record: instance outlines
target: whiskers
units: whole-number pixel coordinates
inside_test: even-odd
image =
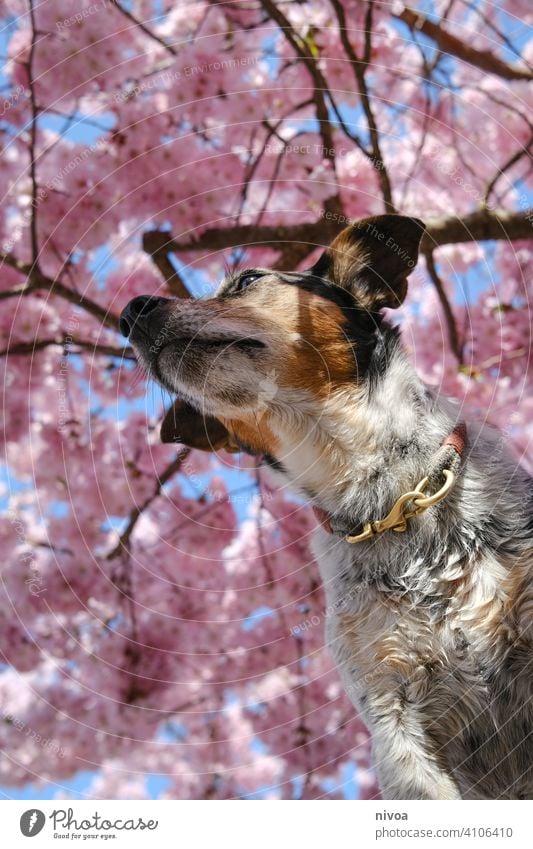
[[[150,387],[152,399],[151,406],[155,409],[157,405],[154,393],[157,392],[160,396],[161,403],[164,410],[168,409],[175,402],[175,397],[155,379],[151,367],[141,362],[137,361],[134,368],[128,374],[128,381],[124,393],[126,397],[131,398],[137,394],[137,390],[146,383]]]
[[[152,379],[151,373],[149,368],[144,366],[137,361],[127,385],[125,391],[126,396],[130,396],[134,394],[139,387],[141,383]]]
[[[249,253],[245,248],[238,248],[231,253],[229,258],[224,258],[225,277],[231,277],[236,276],[238,273],[246,268],[246,264]]]

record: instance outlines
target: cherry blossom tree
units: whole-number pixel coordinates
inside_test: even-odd
[[[377,793],[369,766],[369,736],[344,693],[323,643],[327,611],[308,544],[315,523],[307,507],[274,487],[249,456],[196,452],[158,440],[162,410],[173,401],[148,386],[118,328],[118,314],[132,296],[149,293],[187,297],[210,293],[229,263],[304,269],[352,218],[388,211],[417,215],[427,223],[420,263],[401,314],[404,341],[423,379],[460,399],[471,413],[500,427],[521,461],[532,468],[533,402],[530,323],[531,146],[532,12],[529,0],[441,0],[404,6],[396,0],[132,0],[4,0],[2,16],[1,169],[1,348],[4,456],[0,625],[0,780],[8,785],[51,781],[63,795],[66,781],[80,771],[95,771],[92,797],[145,797],[149,775],[165,776],[160,794],[170,798],[341,798],[354,790],[364,799]]]

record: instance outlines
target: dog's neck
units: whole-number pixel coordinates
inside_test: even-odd
[[[410,592],[414,599],[429,601],[443,597],[459,573],[476,563],[481,549],[512,558],[518,556],[531,536],[531,503],[523,505],[525,491],[533,493],[527,476],[508,452],[498,432],[485,425],[468,423],[468,445],[462,456],[459,478],[449,495],[438,506],[411,520],[406,533],[385,532],[357,545],[344,540],[346,532],[358,534],[366,524],[385,517],[400,495],[411,490],[426,476],[444,439],[450,435],[462,417],[459,405],[428,390],[419,379],[392,330],[385,327],[364,381],[337,393],[318,414],[300,409],[284,427],[283,419],[276,437],[283,450],[277,456],[294,489],[328,514],[334,533],[319,532],[313,539],[313,552],[320,565],[326,591],[344,593],[344,576],[355,576],[369,591]]]
[[[279,460],[297,490],[330,515],[342,517],[354,526],[386,513],[395,499],[403,492],[412,488],[425,476],[428,463],[443,439],[458,420],[451,404],[437,399],[425,388],[399,345],[396,332],[384,324],[366,375],[361,383],[337,390],[319,410],[299,411],[299,417],[287,427],[280,426],[279,441],[282,449]]]

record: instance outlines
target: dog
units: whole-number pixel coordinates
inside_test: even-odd
[[[382,214],[346,226],[308,271],[286,272],[257,268],[228,274],[212,299],[178,300],[147,296],[134,297],[121,314],[121,329],[149,374],[178,399],[162,423],[161,438],[206,450],[243,450],[255,455],[313,505],[319,520],[312,544],[328,600],[327,641],[348,694],[371,732],[373,760],[384,799],[533,799],[533,581],[533,482],[507,452],[502,436],[485,425],[462,422],[459,406],[425,387],[402,350],[399,332],[383,314],[383,308],[397,308],[406,298],[408,277],[416,265],[424,224],[416,218]]]

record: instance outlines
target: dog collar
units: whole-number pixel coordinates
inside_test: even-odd
[[[351,544],[368,540],[387,530],[398,532],[405,532],[408,521],[444,499],[454,487],[466,445],[467,431],[465,422],[459,422],[445,438],[431,463],[428,473],[413,489],[403,494],[397,499],[389,513],[382,519],[366,522],[359,533],[344,533],[344,540]],[[325,531],[333,535],[332,516],[319,507],[313,506],[313,513]],[[432,494],[428,494],[428,489],[437,485],[443,477],[445,482]]]

